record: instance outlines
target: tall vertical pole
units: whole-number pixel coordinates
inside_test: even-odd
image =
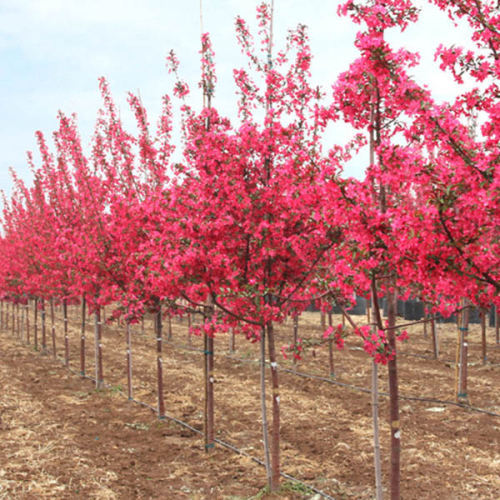
[[[158,403],[158,416],[161,420],[165,418],[165,404],[164,400],[163,377],[163,370],[162,347],[163,340],[162,337],[162,316],[161,305],[159,302],[158,306],[158,310],[155,315],[156,321],[156,329],[155,327],[156,335],[157,361],[157,381]]]

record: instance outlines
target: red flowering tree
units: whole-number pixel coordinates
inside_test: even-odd
[[[310,52],[305,27],[301,26],[288,36],[289,51],[272,55],[272,12],[265,3],[258,10],[261,39],[260,56],[244,20],[237,19],[237,37],[251,64],[252,76],[244,69],[233,71],[240,96],[239,104],[240,124],[234,126],[210,105],[215,81],[208,38],[204,38],[204,77],[202,83],[208,104],[199,115],[185,107],[185,164],[176,166],[179,182],[170,192],[170,209],[179,215],[169,228],[178,239],[177,249],[169,255],[170,270],[183,286],[183,296],[194,304],[212,304],[219,311],[204,323],[204,331],[210,335],[217,331],[239,326],[251,338],[263,340],[267,336],[272,380],[273,404],[270,485],[274,491],[279,485],[279,413],[280,404],[276,350],[273,324],[304,309],[318,291],[316,268],[330,260],[332,250],[340,241],[350,213],[343,202],[340,184],[330,157],[322,151],[320,138],[331,116],[320,105],[321,92],[309,84]],[[186,95],[187,86],[179,81],[176,87],[182,96]],[[325,204],[323,187],[329,181],[329,203]],[[171,237],[167,235],[166,247],[171,249]]]

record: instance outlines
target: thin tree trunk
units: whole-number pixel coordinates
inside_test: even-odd
[[[296,345],[298,341],[298,336],[299,320],[298,315],[294,315],[296,316],[293,316],[293,344]],[[294,355],[293,360],[293,364],[296,365],[297,361],[297,359]]]
[[[394,354],[394,358],[388,362],[390,405],[391,439],[391,500],[400,500],[400,462],[401,436],[399,414],[398,377],[397,368],[397,361],[395,337],[396,313],[396,304],[397,296],[394,291],[388,291],[387,295],[388,307],[388,328],[387,335],[389,345]]]
[[[235,352],[236,348],[236,336],[233,328],[231,328],[230,331],[230,353],[232,354]]]
[[[376,500],[382,500],[383,496],[382,491],[381,454],[380,448],[379,425],[378,419],[379,415],[379,402],[378,379],[378,364],[372,359],[372,416],[373,434],[374,456],[375,479],[376,491]]]
[[[205,448],[205,452],[211,452],[215,446],[214,417],[214,338],[204,333],[204,352],[205,396],[205,424],[204,428]]]
[[[269,436],[267,415],[266,398],[265,360],[265,329],[263,326],[261,330],[260,347],[260,385],[261,407],[262,429],[264,449],[264,453],[267,482],[269,489],[271,489],[272,483],[272,478],[270,458]]]
[[[16,327],[16,334],[17,338],[20,338],[20,316],[19,311],[20,311],[19,307],[19,303],[16,303],[15,308],[15,315],[17,324]]]
[[[51,329],[52,347],[53,357],[56,358],[56,345],[55,324],[55,320],[54,301],[52,297],[50,300],[50,305],[51,325]]]
[[[126,323],[126,341],[127,347],[126,351],[127,373],[127,389],[128,399],[131,400],[133,399],[132,371],[132,356],[131,333],[130,324],[128,320]]]
[[[500,315],[499,306],[496,306],[495,309],[495,331],[496,343],[497,345],[500,344]]]
[[[42,352],[45,354],[47,350],[46,341],[46,315],[45,304],[45,300],[43,297],[41,300],[42,309],[41,310],[42,331]]]
[[[424,339],[427,339],[428,337],[428,326],[427,324],[429,316],[426,308],[424,304],[424,321],[423,326],[424,330],[423,335],[424,333]]]
[[[172,323],[171,314],[168,314],[167,318],[168,324],[168,337],[167,337],[170,342],[172,339]]]
[[[17,320],[16,334],[18,338],[22,338],[20,315],[20,310],[19,303],[17,303],[16,306],[16,322]]]
[[[165,404],[164,400],[163,377],[163,366],[162,351],[163,347],[162,328],[162,319],[161,304],[159,304],[159,308],[155,315],[156,319],[156,329],[155,327],[156,335],[157,361],[157,381],[158,403],[158,415],[159,419],[165,419]]]
[[[26,317],[26,339],[28,344],[30,344],[31,339],[30,336],[30,330],[29,311],[29,299],[28,299],[25,311]]]
[[[279,388],[278,365],[276,359],[275,340],[273,322],[267,322],[268,351],[271,371],[272,393],[272,424],[271,447],[271,491],[277,491],[279,488],[280,474],[280,401]]]
[[[0,328],[3,329],[4,327],[4,302],[2,299],[0,302]]]
[[[13,301],[11,309],[12,323],[12,335],[15,336],[16,334],[16,323],[15,308],[15,304]]]
[[[80,373],[83,378],[85,375],[85,355],[86,333],[86,299],[83,295],[81,306],[82,304],[81,311],[81,326],[80,349]]]
[[[333,350],[333,339],[330,335],[330,338],[328,339],[329,361],[329,376],[333,378],[335,377],[334,361]],[[328,322],[330,328],[333,324],[332,313],[331,309],[328,313]]]
[[[379,419],[379,402],[378,379],[378,366],[373,359],[372,364],[372,417],[373,433],[374,455],[375,482],[376,490],[376,500],[382,500],[383,495],[382,490],[381,459],[380,444]],[[374,322],[372,326],[372,330],[375,335],[377,332],[377,326],[380,330],[383,326],[377,293],[377,288],[376,281],[373,277],[371,286],[373,299],[373,310]]]
[[[431,323],[430,321],[431,329],[431,333],[433,349],[434,358],[437,359],[439,358],[439,342],[437,328],[436,330],[435,316],[433,313],[431,316]]]
[[[468,359],[468,335],[469,309],[465,298],[462,302],[462,311],[459,318],[458,347],[458,374],[457,401],[462,400],[467,400],[467,381]]]
[[[35,297],[34,302],[34,344],[35,350],[38,350],[38,298]]]
[[[100,313],[100,307],[96,305],[96,309],[94,315],[95,330],[94,331],[95,355],[95,367],[96,389],[101,389],[104,383],[103,376],[102,344],[101,342],[102,338],[102,333]]]
[[[68,315],[67,300],[63,298],[63,311],[64,333],[64,346],[65,356],[64,354],[65,362],[65,366],[69,368],[69,348],[68,325]]]
[[[25,311],[24,304],[20,303],[19,306],[19,321],[20,333],[20,337],[22,341],[25,341]]]
[[[480,311],[481,334],[482,344],[482,361],[483,365],[485,365],[487,361],[487,351],[486,328],[486,312],[484,308],[481,308]]]

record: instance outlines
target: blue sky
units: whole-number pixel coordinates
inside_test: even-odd
[[[126,101],[126,91],[139,91],[154,124],[161,105],[161,96],[170,90],[172,82],[164,66],[165,55],[173,48],[181,61],[181,72],[195,92],[199,74],[200,1],[196,0],[175,1],[171,0],[0,0],[0,189],[10,192],[11,182],[8,169],[11,165],[21,177],[29,181],[25,152],[36,149],[35,130],[41,130],[48,138],[57,126],[57,112],[77,113],[84,144],[89,142],[100,101],[97,80],[101,75],[108,79],[116,102],[126,123],[133,123]],[[329,86],[357,55],[353,42],[358,27],[345,18],[337,18],[336,11],[338,1],[316,0],[275,0],[275,39],[278,46],[288,30],[299,23],[308,24],[313,54],[313,79],[325,87]],[[215,103],[227,113],[234,116],[232,68],[245,64],[234,37],[234,18],[238,13],[253,23],[257,0],[203,0],[203,29],[211,33],[216,56],[218,83]],[[427,82],[439,100],[452,98],[456,90],[451,78],[441,73],[433,61],[433,53],[439,43],[460,43],[464,38],[464,28],[454,27],[443,14],[432,8],[423,11],[421,23],[401,35],[388,35],[394,42],[421,53],[423,65],[414,72],[419,82]],[[363,160],[349,166],[347,174],[362,176]]]

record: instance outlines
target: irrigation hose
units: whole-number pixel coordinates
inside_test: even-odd
[[[481,408],[471,406],[464,403],[455,402],[450,400],[442,400],[433,398],[399,395],[399,400],[418,401],[455,406],[475,412],[487,414],[496,417],[500,417],[500,414]],[[366,388],[343,382],[338,381],[317,375],[301,372],[290,369],[278,367],[279,371],[304,378],[309,378],[313,380],[317,380],[338,386],[347,388],[361,392],[371,394],[371,390]],[[203,350],[195,347],[167,342],[174,347],[188,351],[203,352]],[[257,360],[240,358],[233,355],[227,355],[221,355],[228,359],[245,363],[256,363]],[[390,397],[389,393],[381,391],[379,394],[385,397]]]

